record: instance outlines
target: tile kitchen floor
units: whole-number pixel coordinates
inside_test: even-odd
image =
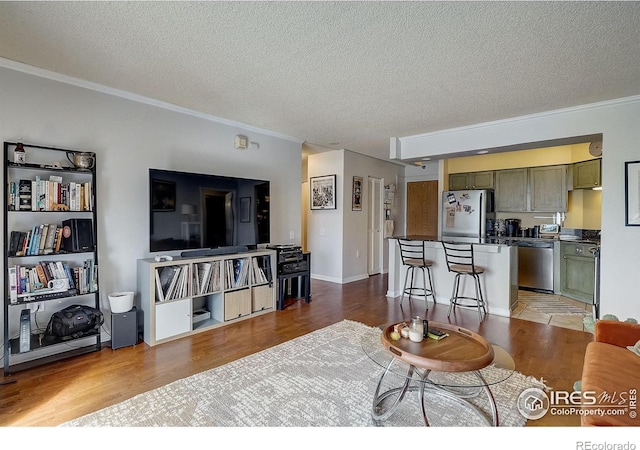
[[[554,294],[545,294],[523,290],[519,290],[518,295],[518,301],[511,314],[512,317],[535,322],[547,324],[554,326],[582,331],[586,331],[583,324],[583,318],[592,315],[592,306],[569,298]],[[585,313],[580,313],[581,309]]]

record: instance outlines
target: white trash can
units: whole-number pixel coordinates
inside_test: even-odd
[[[123,313],[131,311],[133,307],[134,296],[134,292],[130,291],[126,291],[124,292],[115,292],[108,295],[110,307],[112,313]]]

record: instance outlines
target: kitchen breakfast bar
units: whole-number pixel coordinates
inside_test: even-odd
[[[485,270],[480,279],[488,314],[509,317],[512,309],[518,298],[518,246],[514,241],[498,237],[482,238],[461,238],[447,237],[445,242],[473,243],[475,263]],[[448,271],[445,255],[441,239],[435,237],[421,236],[396,236],[388,239],[389,251],[389,268],[387,297],[400,297],[402,293],[406,269],[403,265],[397,240],[404,239],[423,242],[425,249],[425,258],[434,262],[431,267],[436,303],[448,305],[452,292],[455,274]],[[461,295],[475,296],[473,281],[470,277],[463,277],[461,284]],[[417,276],[414,280],[414,286],[423,287],[422,278]],[[412,296],[412,301],[424,301],[423,297]]]

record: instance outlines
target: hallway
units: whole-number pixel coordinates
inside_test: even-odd
[[[518,290],[518,301],[515,308],[512,312],[511,317],[550,325],[574,330],[585,331],[583,323],[584,317],[592,316],[592,306],[560,295],[542,293],[524,290]]]

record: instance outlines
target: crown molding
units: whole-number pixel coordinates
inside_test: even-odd
[[[510,118],[476,124],[454,128],[396,138],[391,138],[403,141],[410,141],[414,139],[419,139],[427,137],[439,136],[467,131],[475,130],[524,121],[554,116],[563,114],[579,112],[636,103],[640,103],[640,95],[638,95],[582,105],[566,108]]]
[[[305,140],[285,135],[239,122],[196,111],[191,109],[182,107],[166,102],[110,87],[40,68],[21,63],[0,57],[0,66],[13,70],[74,86],[79,87],[122,98],[144,104],[164,109],[237,128],[297,143],[302,144]]]

